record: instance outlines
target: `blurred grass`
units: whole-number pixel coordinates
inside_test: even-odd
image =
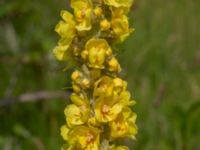
[[[124,69],[122,76],[129,82],[129,88],[138,104],[134,108],[138,115],[139,134],[131,149],[144,150],[200,150],[200,123],[199,119],[200,113],[200,34],[199,30],[200,24],[200,1],[194,0],[173,0],[167,1],[155,0],[147,1],[145,0],[135,1],[135,6],[130,15],[130,19],[131,25],[137,30],[128,39],[125,44],[119,45],[121,50],[118,56]],[[71,69],[66,73],[62,72],[63,64],[58,64],[53,57],[51,51],[56,44],[58,37],[53,30],[55,25],[59,19],[59,12],[61,9],[68,8],[68,1],[62,0],[58,1],[50,0],[36,1],[20,0],[16,1],[12,0],[2,0],[0,3],[0,97],[16,96],[22,93],[43,90],[57,90],[70,85],[69,76]],[[59,127],[65,122],[64,117],[63,110],[66,104],[64,101],[55,100],[53,101],[44,101],[35,103],[19,104],[0,108],[0,149],[4,150],[33,149],[41,149],[53,150],[60,149],[60,146],[63,142],[59,134]]]

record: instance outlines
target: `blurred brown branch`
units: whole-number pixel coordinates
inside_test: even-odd
[[[0,107],[9,105],[17,103],[31,102],[35,102],[43,100],[47,100],[60,99],[58,98],[63,99],[67,99],[69,96],[70,92],[68,91],[40,91],[36,92],[30,93],[25,93],[20,95],[16,97],[14,97],[4,98],[0,99]]]

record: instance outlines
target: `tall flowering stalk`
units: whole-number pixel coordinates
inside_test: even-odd
[[[129,29],[129,23],[127,15],[132,4],[133,0],[71,0],[70,5],[73,10],[73,14],[65,10],[60,11],[62,19],[56,26],[55,30],[61,37],[53,52],[58,60],[67,62],[74,65],[75,69],[71,76],[73,92],[70,98],[73,103],[66,107],[64,111],[66,118],[66,124],[61,127],[61,134],[66,143],[62,148],[62,150],[128,150],[129,148],[125,146],[121,146],[117,145],[117,141],[127,137],[133,139],[137,133],[137,127],[135,123],[136,119],[136,115],[131,108],[136,102],[130,99],[130,93],[127,89],[127,82],[121,79],[119,76],[121,69],[120,65],[112,48],[114,44],[124,41],[134,29]]]

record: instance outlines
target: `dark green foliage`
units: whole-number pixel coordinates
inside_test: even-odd
[[[129,83],[129,88],[132,92],[137,104],[134,108],[138,115],[139,134],[134,144],[128,144],[137,150],[200,150],[200,144],[200,57],[200,34],[199,30],[200,24],[200,1],[196,0],[173,0],[169,1],[153,0],[149,1],[145,0],[137,0],[130,16],[131,25],[137,30],[127,40],[124,45],[119,45],[120,50],[118,56],[122,65],[123,70],[122,75]],[[0,99],[16,96],[28,92],[52,90],[62,90],[63,87],[70,87],[70,79],[69,75],[71,70],[62,73],[62,69],[67,65],[64,63],[58,63],[52,55],[52,49],[56,44],[58,37],[54,31],[55,24],[60,20],[59,13],[61,9],[65,9],[69,7],[69,0],[36,0],[32,1],[28,0],[0,0]],[[65,123],[63,111],[67,103],[58,99],[23,104],[25,103],[20,103],[3,107],[0,107],[0,149],[5,150],[33,150],[37,149],[58,150],[63,142],[59,134],[59,127]]]

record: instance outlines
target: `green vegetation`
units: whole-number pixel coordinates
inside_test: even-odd
[[[139,132],[137,139],[134,143],[126,142],[137,150],[200,150],[200,121],[199,119],[200,113],[200,34],[199,30],[200,24],[200,1],[194,0],[181,0],[167,1],[153,0],[149,1],[145,0],[137,0],[130,16],[131,24],[136,30],[123,45],[119,45],[120,53],[118,56],[122,65],[123,70],[122,77],[128,79],[129,87],[137,103],[135,110],[138,115],[137,123],[139,127]],[[59,20],[59,13],[61,9],[68,9],[68,0],[62,0],[58,1],[50,0],[37,0],[33,1],[23,0],[2,0],[0,3],[0,104],[13,97],[29,92],[63,90],[64,87],[70,87],[69,73],[73,70],[69,69],[65,72],[61,71],[66,67],[66,63],[58,63],[52,55],[52,50],[59,38],[54,31],[55,26]],[[0,150],[36,150],[58,150],[63,142],[59,132],[59,127],[66,121],[63,112],[68,100],[57,99],[48,100],[44,100],[37,102],[31,102],[10,104],[5,106],[0,106]]]

